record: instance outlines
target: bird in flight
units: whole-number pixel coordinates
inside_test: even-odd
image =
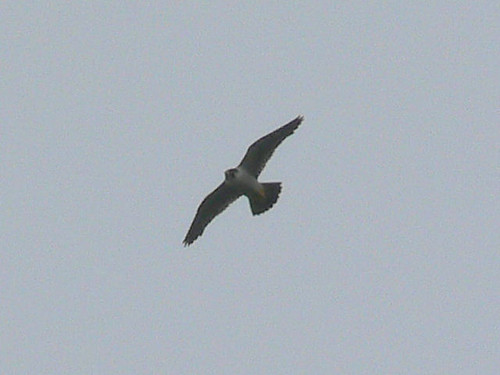
[[[225,170],[225,180],[201,202],[191,225],[183,241],[184,246],[190,245],[200,236],[210,222],[240,196],[244,195],[248,198],[252,215],[259,215],[270,209],[277,202],[281,189],[281,182],[261,183],[257,179],[275,150],[281,143],[297,129],[303,120],[303,116],[299,116],[292,121],[259,139],[250,146],[238,167]]]

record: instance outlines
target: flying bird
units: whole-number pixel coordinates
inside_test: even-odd
[[[248,198],[252,215],[259,215],[270,209],[277,202],[281,189],[281,182],[261,183],[257,179],[275,150],[281,143],[297,129],[303,120],[303,116],[299,116],[292,121],[259,139],[250,146],[238,167],[225,170],[225,180],[212,192],[204,199],[198,208],[193,221],[183,241],[184,246],[190,245],[202,234],[209,223],[239,197],[244,195]]]

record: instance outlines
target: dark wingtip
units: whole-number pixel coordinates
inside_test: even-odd
[[[293,127],[292,133],[300,126],[304,119],[304,116],[302,115],[300,115],[295,118],[295,119],[290,122],[292,123],[296,122],[295,123]]]

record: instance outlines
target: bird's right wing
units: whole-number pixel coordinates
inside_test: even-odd
[[[187,246],[194,242],[203,232],[207,225],[219,214],[224,210],[241,195],[241,192],[233,187],[229,186],[224,182],[211,193],[203,200],[198,209],[194,219],[183,241],[184,246]]]

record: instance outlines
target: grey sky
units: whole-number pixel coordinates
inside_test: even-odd
[[[41,2],[5,1],[0,7],[1,54],[0,129],[1,168],[0,279],[0,374],[498,374],[500,370],[500,241],[499,228],[500,92],[500,3],[495,1],[373,2],[209,2],[181,2],[175,6],[162,2]],[[252,217],[246,200],[241,199],[220,215],[190,248],[184,249],[181,243],[201,199],[223,180],[223,171],[238,164],[250,142],[301,114],[306,117],[302,126],[279,147],[260,178],[265,181],[283,181],[283,191],[276,206],[262,216]]]

